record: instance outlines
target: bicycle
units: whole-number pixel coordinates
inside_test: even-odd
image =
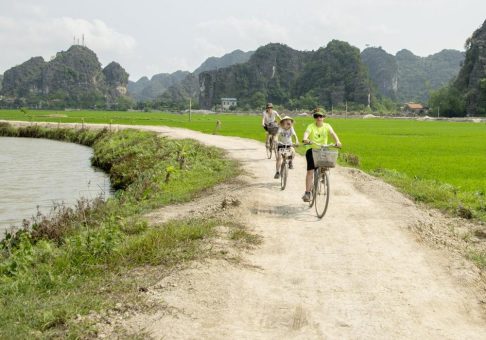
[[[330,169],[335,167],[338,155],[338,150],[330,150],[331,146],[337,148],[336,144],[326,144],[312,143],[321,147],[318,149],[312,149],[314,164],[316,168],[314,171],[314,182],[311,194],[311,200],[309,204],[310,209],[314,206],[318,218],[322,219],[326,214],[328,207],[330,195]]]
[[[280,168],[281,190],[285,190],[287,182],[288,173],[289,167],[289,163],[292,159],[292,144],[279,144],[277,148],[277,152],[281,155],[282,159],[282,163],[280,167]]]
[[[267,127],[266,148],[266,154],[268,159],[272,159],[272,153],[276,155],[277,151],[277,144],[275,138],[276,134],[278,133],[278,129],[279,129],[278,125],[274,123],[270,123]]]

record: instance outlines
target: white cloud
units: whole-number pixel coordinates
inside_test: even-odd
[[[53,31],[62,32],[62,30],[69,32],[74,36],[80,37],[84,34],[87,45],[100,52],[108,51],[112,53],[125,53],[134,49],[136,44],[135,39],[129,35],[122,34],[111,28],[103,21],[96,19],[92,21],[88,21],[83,19],[77,19],[66,17],[55,19],[52,26],[47,29],[51,33]],[[67,36],[64,33],[62,37]]]
[[[125,58],[133,52],[136,46],[136,40],[130,35],[119,32],[99,19],[89,20],[70,17],[61,17],[51,18],[43,11],[34,7],[29,7],[30,11],[25,9],[31,15],[14,19],[0,15],[0,44],[3,55],[0,66],[0,72],[21,63],[34,55],[41,55],[47,60],[58,51],[67,49],[73,42],[73,37],[77,36],[81,40],[83,34],[87,46],[97,53],[102,62],[106,63],[121,57]]]
[[[465,40],[483,22],[486,11],[486,0],[298,0],[253,0],[237,1],[211,0],[207,1],[185,0],[174,1],[166,0],[123,1],[117,0],[84,0],[80,3],[63,0],[0,0],[0,72],[33,56],[40,55],[48,58],[58,51],[67,49],[72,42],[73,36],[85,34],[88,47],[92,48],[98,55],[103,64],[115,60],[126,68],[132,79],[161,72],[170,72],[180,69],[194,69],[209,56],[220,56],[235,49],[252,50],[270,42],[286,43],[293,48],[311,50],[325,45],[332,39],[343,40],[363,49],[366,45],[381,46],[392,54],[405,47],[422,56],[436,52],[444,48],[462,48]]]
[[[284,42],[289,40],[289,32],[287,27],[265,19],[254,18],[237,18],[233,16],[229,16],[222,19],[218,19],[201,22],[197,25],[198,33],[194,40],[195,46],[207,55],[220,55],[228,52],[232,49],[253,49],[261,45],[271,42]]]

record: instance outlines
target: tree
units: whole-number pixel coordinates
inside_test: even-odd
[[[466,101],[460,90],[455,87],[451,85],[449,85],[432,92],[431,93],[429,101],[429,105],[434,111],[439,110],[441,114],[451,117],[458,116],[464,116],[466,112]]]
[[[260,91],[256,91],[251,97],[250,100],[250,105],[254,108],[261,108],[265,106],[267,101],[266,97],[264,93]]]

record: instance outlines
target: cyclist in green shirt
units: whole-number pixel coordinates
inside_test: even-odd
[[[313,112],[313,116],[316,121],[308,126],[304,134],[303,139],[304,144],[308,144],[306,154],[307,165],[306,182],[306,186],[304,195],[302,198],[304,202],[309,202],[311,198],[311,191],[313,183],[313,175],[315,167],[312,152],[312,148],[319,148],[319,146],[312,143],[324,144],[328,144],[329,135],[331,135],[337,147],[340,148],[342,145],[337,135],[334,131],[330,124],[324,122],[325,114],[317,107]]]

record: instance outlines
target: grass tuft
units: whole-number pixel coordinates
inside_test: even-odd
[[[471,251],[468,255],[468,258],[475,263],[478,267],[482,269],[486,269],[486,252]]]

